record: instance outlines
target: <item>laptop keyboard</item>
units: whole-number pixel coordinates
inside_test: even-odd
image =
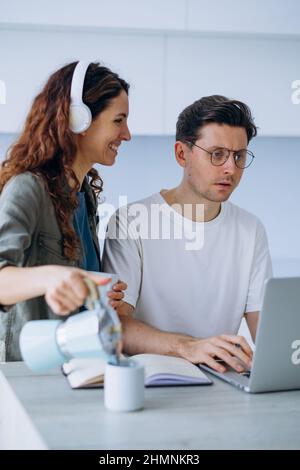
[[[250,378],[251,372],[251,370],[248,370],[240,372],[235,371],[233,368],[231,368],[228,370],[231,370],[236,373],[245,377]],[[228,367],[230,367],[221,359],[216,359],[216,363],[217,362],[223,365],[228,369]]]
[[[249,378],[251,374],[251,371],[249,370],[241,372],[238,374]]]

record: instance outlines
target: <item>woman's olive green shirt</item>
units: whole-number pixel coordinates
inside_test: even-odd
[[[0,196],[0,270],[6,266],[29,267],[47,265],[82,266],[81,261],[71,261],[64,257],[62,235],[57,220],[52,202],[41,177],[29,172],[14,176],[5,186]],[[14,361],[21,360],[19,345],[19,335],[24,324],[29,320],[58,318],[46,303],[44,295],[9,306],[0,305],[0,361]],[[82,188],[85,192],[88,213],[89,225],[98,256],[100,262],[100,253],[97,235],[97,203],[95,194],[85,179]]]

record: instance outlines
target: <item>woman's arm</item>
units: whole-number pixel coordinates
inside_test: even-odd
[[[49,266],[44,266],[23,268],[12,266],[7,266],[0,270],[0,304],[5,305],[10,305],[36,297],[43,295],[45,292],[45,281],[49,274],[48,271]]]
[[[47,303],[56,314],[65,315],[76,309],[82,305],[89,292],[84,280],[87,276],[98,285],[103,285],[110,281],[98,275],[94,275],[78,268],[50,265],[45,266],[31,267],[27,268],[11,266],[6,266],[0,270],[0,304],[5,305],[10,305],[36,297],[44,295]]]
[[[89,292],[83,278],[89,276],[98,286],[109,281],[98,275],[93,275],[81,269],[66,266],[48,265],[33,267],[23,267],[24,254],[31,244],[33,235],[38,229],[38,222],[41,216],[40,211],[48,202],[45,198],[45,191],[38,177],[27,172],[12,179],[3,190],[0,200],[0,306],[7,306],[36,297],[45,295],[45,300],[55,313],[63,315],[75,310],[82,305]],[[117,309],[122,303],[123,294],[126,284],[118,282],[109,294],[112,306]]]

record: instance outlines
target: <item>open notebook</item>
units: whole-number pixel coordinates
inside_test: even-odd
[[[145,385],[149,386],[195,385],[209,385],[213,382],[195,365],[182,358],[152,354],[140,354],[132,356],[131,358],[143,364],[145,368]],[[105,361],[97,358],[88,358],[86,359],[74,358],[62,366],[63,372],[72,388],[91,388],[103,386],[104,382]]]

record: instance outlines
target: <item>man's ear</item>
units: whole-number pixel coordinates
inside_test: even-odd
[[[180,141],[176,141],[175,144],[175,156],[178,163],[182,168],[186,167],[186,154],[188,150],[188,148],[186,144]]]

